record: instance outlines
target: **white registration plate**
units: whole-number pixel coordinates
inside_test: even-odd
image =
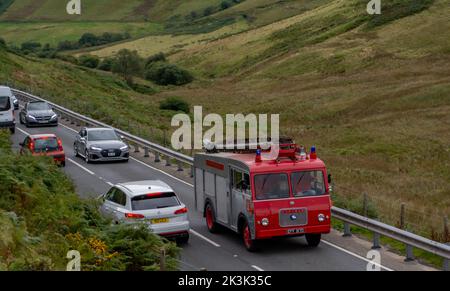
[[[288,230],[288,234],[302,234],[304,233],[304,229],[303,228],[300,228],[296,229],[290,229]]]
[[[111,157],[115,157],[115,153],[108,153],[108,156]]]

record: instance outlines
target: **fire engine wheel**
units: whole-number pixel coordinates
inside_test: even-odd
[[[215,223],[215,218],[213,210],[210,204],[209,203],[206,207],[205,214],[206,218],[206,222],[208,230],[212,233],[216,233],[218,230],[218,226],[216,222]]]
[[[316,247],[320,244],[321,238],[321,234],[306,234],[305,237],[307,241],[308,245],[308,246],[312,247]]]
[[[247,223],[245,223],[242,230],[242,236],[244,244],[244,245],[248,251],[253,252],[257,250],[256,244],[256,240],[251,239],[251,233],[250,228]]]

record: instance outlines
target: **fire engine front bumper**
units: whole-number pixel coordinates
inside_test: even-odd
[[[276,237],[286,237],[301,236],[307,234],[325,234],[330,233],[331,229],[331,224],[326,225],[304,226],[284,228],[269,228],[259,227],[256,231],[256,239],[264,239]]]

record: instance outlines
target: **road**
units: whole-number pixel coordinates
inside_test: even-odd
[[[316,248],[308,247],[304,238],[275,239],[264,241],[261,246],[261,251],[256,253],[250,253],[245,250],[239,236],[229,231],[225,230],[218,234],[209,234],[201,213],[195,211],[192,185],[133,158],[127,163],[115,163],[87,164],[80,158],[74,157],[73,148],[73,142],[76,134],[74,130],[62,125],[51,128],[26,128],[19,124],[16,133],[12,138],[13,144],[17,150],[27,134],[54,133],[62,139],[67,158],[66,166],[63,170],[73,181],[77,188],[77,193],[82,197],[96,197],[108,191],[112,184],[123,182],[143,180],[162,180],[171,186],[190,210],[189,215],[192,229],[190,242],[183,247],[180,260],[183,262],[180,266],[182,270],[197,270],[204,268],[209,271],[248,271],[263,270],[267,271],[290,270],[300,271],[309,270],[356,270],[366,270],[367,260],[359,256],[327,242],[327,238]]]

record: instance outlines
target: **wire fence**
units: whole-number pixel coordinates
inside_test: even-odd
[[[380,221],[397,227],[427,238],[444,243],[450,242],[450,238],[448,218],[448,213],[428,208],[424,206],[419,208],[401,200],[397,199],[387,199],[378,195],[370,193],[362,193],[358,194],[350,189],[340,186],[334,185],[334,191],[333,198],[335,206],[343,208],[348,210]]]

